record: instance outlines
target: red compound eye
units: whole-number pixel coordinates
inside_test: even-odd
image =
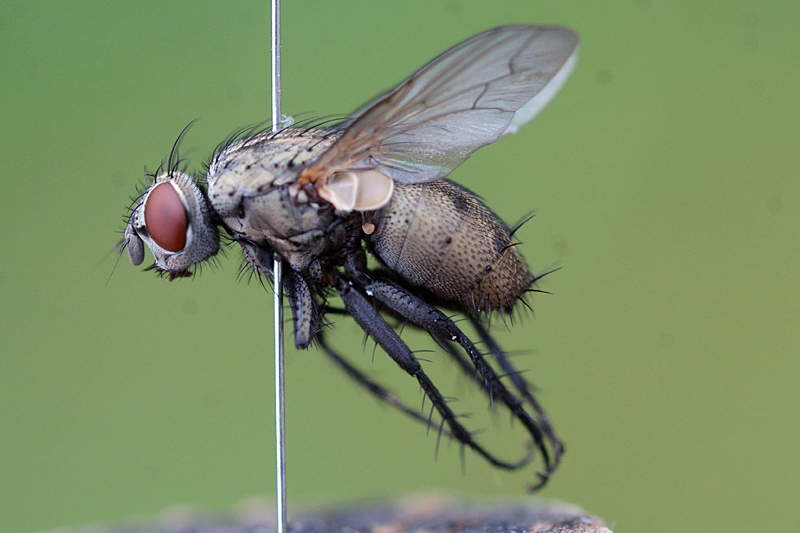
[[[178,252],[186,246],[187,222],[187,214],[179,195],[172,183],[165,182],[157,185],[150,192],[144,207],[145,225],[150,236],[161,248],[171,252]]]

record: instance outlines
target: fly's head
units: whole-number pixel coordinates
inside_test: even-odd
[[[168,275],[170,279],[190,275],[189,268],[215,255],[219,249],[219,230],[213,219],[213,212],[201,187],[186,173],[175,170],[158,173],[131,210],[125,231],[125,240],[131,262],[136,266],[144,261],[144,244],[150,249],[155,259],[155,269]]]

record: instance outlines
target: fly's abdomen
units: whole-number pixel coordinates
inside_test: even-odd
[[[369,239],[374,253],[389,269],[401,276],[413,286],[422,287],[444,300],[473,311],[487,311],[510,308],[531,285],[533,278],[524,260],[513,244],[507,228],[501,220],[469,191],[447,180],[440,180],[416,185],[397,183],[391,201],[376,217],[376,229]]]

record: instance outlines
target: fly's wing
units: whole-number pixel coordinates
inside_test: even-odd
[[[478,149],[497,140],[503,134],[516,132],[519,127],[534,117],[554,96],[566,80],[575,64],[579,40],[577,34],[568,28],[541,26],[506,26],[484,32],[457,45],[435,58],[395,88],[366,106],[354,116],[339,139],[300,175],[303,181],[322,183],[335,173],[350,169],[375,169],[400,182],[415,183],[431,181],[444,177]]]

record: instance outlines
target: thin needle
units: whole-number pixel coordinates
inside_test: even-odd
[[[277,533],[285,533],[287,528],[285,452],[284,372],[283,311],[282,263],[279,254],[274,254],[273,259],[275,372],[275,413],[276,435],[276,471],[277,505]],[[271,0],[271,46],[272,70],[271,75],[272,97],[272,132],[278,132],[281,128],[281,97],[280,74],[280,0]]]

